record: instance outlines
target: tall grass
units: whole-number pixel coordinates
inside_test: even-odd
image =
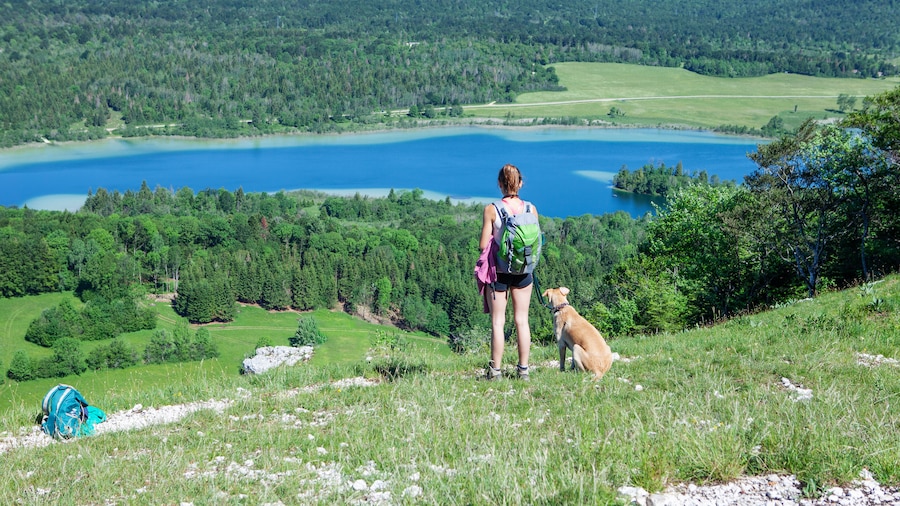
[[[7,503],[220,504],[329,504],[390,499],[391,504],[613,504],[618,486],[635,485],[653,491],[678,481],[719,482],[745,474],[794,473],[811,495],[828,485],[850,482],[866,467],[883,484],[900,484],[900,368],[889,362],[863,365],[863,357],[880,354],[896,360],[900,336],[900,280],[893,276],[867,290],[851,289],[683,333],[613,339],[609,345],[622,357],[599,383],[580,373],[558,371],[553,348],[534,350],[531,380],[478,381],[487,355],[451,355],[428,348],[400,347],[367,352],[368,359],[281,369],[259,376],[218,375],[197,372],[176,383],[151,387],[141,392],[83,392],[100,407],[226,398],[234,401],[224,413],[201,411],[176,423],[136,431],[111,433],[36,449],[19,448],[5,453],[0,502]],[[357,377],[368,378],[373,387],[338,381]],[[802,401],[799,388],[811,389],[812,397]],[[507,365],[514,363],[515,348],[509,350]],[[6,418],[24,419],[27,409]]]

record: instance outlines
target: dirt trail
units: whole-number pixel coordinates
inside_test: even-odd
[[[765,99],[797,99],[814,98],[836,99],[838,95],[680,95],[676,96],[655,96],[601,98],[542,102],[530,103],[504,103],[500,104],[493,102],[488,104],[474,105],[469,105],[464,108],[468,109],[489,108],[522,107],[544,106],[555,105],[566,105],[584,103],[613,102],[627,101],[650,100],[713,99],[735,99],[742,98]]]

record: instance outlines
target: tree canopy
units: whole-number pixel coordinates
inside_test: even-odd
[[[719,2],[713,5],[701,0],[638,0],[601,4],[581,0],[565,3],[531,0],[511,4],[498,1],[436,1],[392,0],[313,2],[238,2],[233,0],[145,2],[115,0],[36,1],[0,4],[0,147],[48,140],[84,140],[105,137],[109,128],[126,137],[152,134],[221,137],[291,131],[327,132],[347,122],[361,125],[393,120],[382,111],[409,109],[416,116],[460,116],[464,104],[511,101],[522,91],[559,89],[553,63],[572,61],[622,62],[679,67],[715,76],[753,76],[776,72],[842,77],[873,77],[897,74],[891,61],[900,46],[900,36],[894,25],[899,13],[894,2],[842,2],[835,0],[800,4],[761,0]]]

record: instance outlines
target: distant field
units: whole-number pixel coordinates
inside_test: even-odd
[[[39,407],[42,397],[50,387],[60,382],[74,385],[90,399],[90,393],[121,391],[121,398],[138,399],[142,390],[168,387],[173,403],[186,393],[192,383],[205,378],[239,375],[241,361],[255,349],[255,345],[264,337],[273,345],[288,345],[297,328],[298,312],[270,312],[254,306],[241,306],[232,323],[207,325],[212,340],[216,343],[221,354],[219,358],[200,362],[140,366],[122,370],[90,371],[78,376],[43,379],[18,383],[7,379],[0,387],[0,412],[19,405]],[[363,360],[377,331],[396,332],[405,337],[411,348],[427,348],[430,353],[451,354],[446,341],[419,333],[409,333],[369,323],[343,313],[319,310],[307,314],[315,318],[320,329],[329,339],[317,349],[311,362],[318,365],[358,363]],[[14,352],[23,348],[34,359],[50,356],[51,350],[23,341],[29,323],[45,309],[57,305],[64,298],[70,298],[77,307],[80,303],[69,293],[54,293],[31,297],[0,299],[0,373],[4,378]],[[158,312],[157,329],[172,330],[180,318],[167,303],[156,302],[155,307]],[[120,336],[140,352],[144,350],[154,331],[140,331]],[[110,341],[83,342],[81,349],[84,354]]]
[[[857,107],[861,106],[862,98],[890,90],[900,85],[900,78],[876,79],[853,79],[819,78],[788,74],[777,74],[755,78],[723,78],[703,76],[682,69],[620,64],[590,63],[561,63],[554,66],[562,84],[568,91],[524,93],[519,96],[517,103],[465,107],[466,115],[501,119],[569,116],[609,121],[622,125],[649,126],[672,125],[709,128],[724,125],[736,125],[758,128],[763,126],[775,115],[781,116],[788,127],[810,117],[822,119],[841,117],[836,102],[838,95],[845,94],[857,97]],[[621,110],[625,115],[614,119],[607,116],[612,106]]]

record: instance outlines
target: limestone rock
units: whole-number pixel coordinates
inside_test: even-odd
[[[310,359],[313,353],[313,348],[310,346],[294,347],[288,346],[267,346],[256,349],[256,354],[252,357],[245,359],[242,364],[243,371],[247,374],[260,374],[283,364],[290,366],[296,365],[299,362],[304,362]]]

